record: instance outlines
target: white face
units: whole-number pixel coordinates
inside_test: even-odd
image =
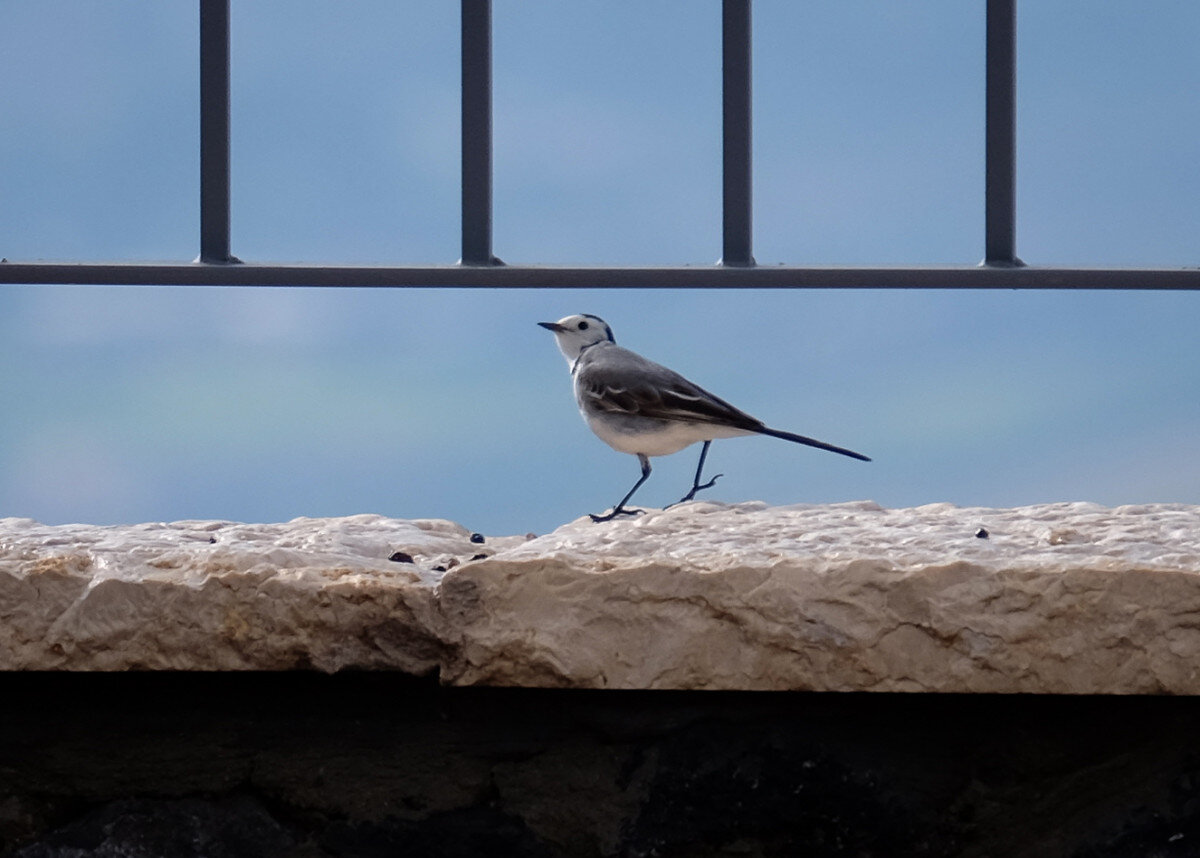
[[[603,320],[596,316],[585,314],[578,314],[565,317],[557,322],[551,323],[538,323],[554,333],[559,347],[567,361],[573,363],[584,348],[602,341],[614,341],[611,329]]]

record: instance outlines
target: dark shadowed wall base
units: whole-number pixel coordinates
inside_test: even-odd
[[[435,856],[680,856],[991,856],[1187,856],[1200,854],[1200,701],[1194,698],[444,689],[432,682],[386,673],[298,674],[0,674],[0,855],[27,858],[227,858]]]

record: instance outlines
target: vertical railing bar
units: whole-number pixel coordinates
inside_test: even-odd
[[[752,165],[751,0],[723,0],[722,16],[723,140],[723,250],[720,264],[728,266],[753,266],[752,243]]]
[[[1016,0],[988,0],[986,15],[986,121],[985,265],[1022,265],[1015,252],[1016,205],[1015,200],[1015,110]]]
[[[461,0],[461,110],[462,198],[461,202],[462,250],[461,265],[490,265],[499,264],[492,251],[492,117],[491,0]]]
[[[230,251],[230,59],[229,0],[200,0],[200,261],[208,263],[236,262]]]

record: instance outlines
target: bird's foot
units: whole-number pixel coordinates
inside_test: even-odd
[[[665,508],[669,508],[674,506],[694,499],[697,492],[707,489],[712,487],[723,474],[717,474],[706,483],[701,485],[694,485],[687,495],[686,495],[677,502]]]
[[[637,515],[642,514],[646,511],[642,509],[628,509],[620,505],[619,507],[605,515],[588,514],[594,523],[600,523],[610,521],[620,515]]]

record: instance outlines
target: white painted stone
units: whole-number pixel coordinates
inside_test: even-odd
[[[25,519],[0,519],[0,667],[8,669],[395,669],[421,674],[439,671],[445,683],[604,688],[759,689],[1081,693],[1200,693],[1200,507],[1168,504],[1107,508],[1081,502],[1006,509],[960,508],[945,504],[890,511],[868,502],[822,506],[725,505],[699,502],[600,525],[583,518],[541,538],[507,537],[472,544],[467,530],[448,521],[401,521],[367,515],[263,525],[192,521],[124,527],[44,526]],[[413,564],[388,560],[396,552],[409,554]]]

